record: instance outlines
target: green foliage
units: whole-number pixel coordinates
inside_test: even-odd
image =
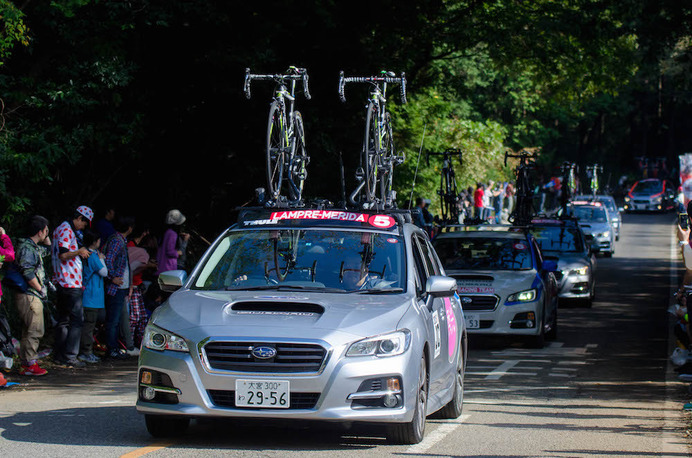
[[[0,0],[0,19],[1,23],[0,34],[0,66],[4,65],[6,60],[11,56],[14,46],[18,44],[25,46],[29,46],[29,32],[27,27],[24,22],[24,14],[9,0]]]

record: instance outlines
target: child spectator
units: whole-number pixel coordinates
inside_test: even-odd
[[[108,271],[104,261],[105,257],[102,253],[98,252],[100,245],[100,237],[96,232],[86,229],[84,233],[83,240],[90,253],[83,270],[83,283],[85,287],[83,295],[83,306],[84,322],[82,330],[80,352],[78,359],[83,362],[92,364],[100,362],[100,358],[93,354],[94,330],[97,322],[105,310],[105,297],[104,280],[107,276]]]

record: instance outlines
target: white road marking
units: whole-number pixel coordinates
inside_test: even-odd
[[[486,379],[491,380],[496,380],[500,379],[504,375],[506,375],[511,368],[517,365],[521,361],[517,360],[509,360],[502,363],[498,368],[493,371],[488,375],[487,375]]]
[[[573,390],[573,387],[561,386],[541,386],[537,387],[532,387],[510,388],[489,387],[483,389],[471,390],[465,389],[464,392],[467,393],[477,393],[500,392],[510,392],[514,393],[518,391],[547,390]],[[465,403],[483,403],[486,401],[474,401],[464,400]]]
[[[576,376],[573,374],[555,373],[550,373],[547,375],[554,377],[563,377],[570,378]]]
[[[585,365],[588,363],[585,361],[562,361],[558,362],[558,365]]]
[[[449,434],[455,430],[459,425],[467,420],[471,415],[461,415],[459,418],[449,421],[443,423],[434,431],[426,436],[421,442],[408,448],[405,453],[416,454],[421,454],[426,452],[436,444],[442,440]]]
[[[565,344],[562,342],[551,342],[547,345],[551,348],[559,348],[563,346]]]
[[[598,344],[592,343],[591,344],[587,344],[586,347],[586,348],[593,349],[598,347]]]
[[[471,375],[486,376],[485,379],[499,379],[503,375],[520,375],[535,376],[538,374],[534,372],[514,371],[510,372],[508,371],[503,373],[496,377],[494,375],[498,373],[495,370],[490,372],[466,372],[465,375]],[[493,377],[491,378],[491,374]]]
[[[553,368],[552,370],[560,371],[573,372],[577,371],[577,368],[555,367],[557,368]]]

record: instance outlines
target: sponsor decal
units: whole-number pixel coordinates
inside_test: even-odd
[[[526,250],[527,248],[527,247],[524,243],[520,242],[514,244],[514,248],[517,250]]]
[[[243,315],[262,315],[285,316],[298,316],[311,317],[319,315],[314,312],[299,312],[277,311],[233,311],[229,309],[227,311],[228,314]]]
[[[440,355],[441,351],[441,335],[440,322],[439,317],[437,309],[433,314],[432,318],[434,327],[434,357],[435,359]]]
[[[387,242],[394,244],[398,243],[398,240],[394,238],[389,238],[388,237]]]
[[[249,226],[260,225],[276,224],[282,220],[320,220],[343,221],[366,223],[377,228],[386,229],[393,227],[396,223],[395,219],[387,215],[369,215],[361,213],[330,210],[293,210],[291,211],[281,211],[271,213],[270,219],[260,220],[245,221],[244,224]]]
[[[457,343],[458,345],[457,332],[457,325],[455,315],[450,298],[444,298],[445,308],[447,320],[448,344],[448,353],[449,361],[452,362],[456,353]]]
[[[458,280],[457,283],[457,293],[461,295],[468,293],[483,293],[494,294],[495,290],[492,285],[492,281],[476,280]]]

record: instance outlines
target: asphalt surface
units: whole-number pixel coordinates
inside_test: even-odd
[[[143,419],[135,410],[135,361],[106,364],[84,370],[53,369],[46,377],[28,380],[10,373],[9,380],[22,382],[22,386],[0,391],[0,456],[15,457],[30,456],[169,457],[207,455],[306,457],[311,456],[474,456],[479,457],[690,456],[690,443],[684,432],[691,419],[680,408],[688,399],[687,384],[679,383],[666,358],[673,346],[669,337],[670,319],[666,311],[670,301],[670,288],[681,272],[676,250],[672,245],[674,215],[626,215],[622,235],[612,259],[598,258],[596,302],[590,310],[575,302],[560,305],[558,339],[542,350],[529,349],[519,342],[472,337],[467,371],[464,414],[456,421],[428,419],[425,441],[413,446],[388,446],[380,430],[370,427],[339,428],[313,424],[271,424],[239,421],[193,422],[186,435],[167,441],[153,440],[145,430]]]

